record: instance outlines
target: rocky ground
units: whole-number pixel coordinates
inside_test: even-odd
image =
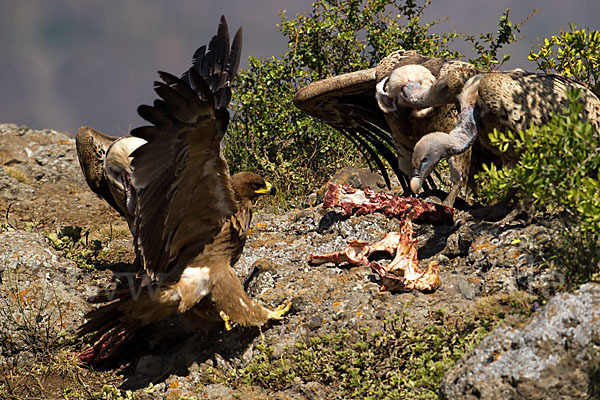
[[[291,300],[292,308],[285,320],[259,329],[224,329],[221,323],[203,332],[194,332],[175,317],[151,327],[116,360],[95,370],[80,364],[75,355],[86,346],[72,335],[91,306],[85,300],[98,289],[109,286],[112,273],[126,271],[133,257],[127,224],[87,187],[80,172],[72,137],[50,130],[38,131],[7,124],[0,126],[0,320],[0,398],[213,399],[248,398],[266,399],[343,398],[397,398],[445,398],[450,399],[589,398],[600,394],[600,286],[591,282],[572,294],[554,294],[565,285],[565,277],[559,270],[542,267],[545,251],[557,241],[548,225],[553,216],[539,214],[525,222],[519,219],[502,226],[473,219],[470,215],[457,211],[453,225],[414,225],[421,263],[439,261],[441,286],[434,293],[381,293],[378,276],[367,267],[308,266],[308,255],[342,250],[348,240],[376,241],[401,224],[380,214],[344,217],[319,205],[278,214],[274,205],[264,204],[255,215],[249,240],[241,260],[235,267],[241,279],[249,277],[248,292],[270,308]],[[335,178],[339,181],[374,186],[369,174],[346,171]],[[393,340],[369,336],[376,332],[389,330],[390,320],[401,321]],[[326,366],[339,362],[339,354],[351,361],[352,368]],[[312,371],[308,366],[324,365],[325,371]],[[478,341],[495,327],[492,333],[471,351]],[[347,338],[335,343],[332,333]],[[381,386],[364,389],[370,380]],[[389,384],[392,375],[402,383]],[[418,367],[413,360],[429,360]],[[365,350],[357,344],[362,334]]]

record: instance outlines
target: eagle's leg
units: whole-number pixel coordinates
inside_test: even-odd
[[[282,304],[278,306],[275,310],[271,310],[265,307],[263,307],[267,314],[267,320],[263,322],[270,320],[282,320],[284,316],[291,308],[292,302],[288,302],[288,304]],[[232,323],[231,319],[224,311],[220,311],[220,316],[224,322],[226,331],[232,330]]]
[[[227,314],[224,311],[220,311],[220,315],[225,325],[225,329],[228,331],[232,329],[231,320]]]
[[[291,303],[285,306],[281,306],[272,311],[250,298],[244,289],[234,270],[229,265],[223,264],[212,265],[210,277],[212,287],[211,294],[211,299],[220,315],[226,324],[236,323],[242,326],[259,326],[272,319],[278,320],[282,319],[283,315],[290,309]]]

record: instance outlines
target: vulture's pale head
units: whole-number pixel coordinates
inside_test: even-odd
[[[398,106],[405,107],[413,107],[404,98],[403,92],[406,85],[411,86],[420,87],[427,89],[432,86],[436,79],[432,73],[426,68],[420,65],[406,65],[395,69],[389,77],[382,80],[376,87],[376,97],[379,107],[385,112],[392,112],[396,111]]]
[[[132,178],[133,170],[131,164],[133,157],[130,156],[136,149],[146,143],[146,140],[136,137],[131,136],[117,140],[109,147],[104,160],[104,174],[107,180],[109,190],[117,205],[123,213],[130,225],[133,221],[134,210],[135,208],[134,196],[131,191]]]
[[[421,191],[422,185],[425,180],[433,170],[439,161],[447,155],[447,148],[448,134],[443,132],[433,132],[421,138],[416,144],[413,151],[412,160],[412,171],[410,183],[411,190],[416,194]]]
[[[413,150],[412,163],[412,171],[410,185],[413,192],[417,194],[420,190],[423,182],[430,174],[441,159],[465,152],[468,148],[472,146],[477,137],[477,125],[475,119],[475,110],[476,106],[472,101],[478,97],[471,91],[462,91],[466,95],[460,98],[462,107],[458,122],[452,131],[448,133],[440,132],[433,132],[422,137],[416,144]]]
[[[131,164],[132,159],[131,154],[139,147],[146,143],[146,140],[137,137],[129,136],[116,141],[109,147],[104,162],[104,170],[110,183],[119,186],[122,191],[123,189],[124,174],[126,175],[130,175],[132,171]],[[127,176],[127,180],[130,178]]]
[[[451,71],[445,76],[439,79],[429,86],[417,84],[419,82],[410,82],[406,84],[400,94],[403,99],[402,101],[408,106],[416,109],[420,109],[459,102],[463,107],[466,103],[464,98],[469,97],[468,104],[473,104],[474,97],[481,75],[473,75],[471,70],[459,68]],[[475,87],[475,91],[467,89],[469,87]],[[466,90],[469,95],[464,95]]]
[[[231,176],[231,184],[237,199],[242,201],[247,200],[252,201],[263,195],[274,195],[276,191],[275,187],[270,183],[266,181],[260,176],[251,172],[241,172]]]

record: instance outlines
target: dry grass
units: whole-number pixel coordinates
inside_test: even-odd
[[[17,180],[22,183],[29,185],[31,184],[31,179],[28,174],[24,171],[15,166],[9,165],[5,165],[7,166],[3,166],[3,168],[9,177],[11,177]]]
[[[530,294],[522,291],[517,291],[513,292],[497,294],[480,298],[476,300],[471,309],[471,313],[480,320],[497,321],[504,319],[507,315],[514,314],[527,316],[530,312],[532,303],[536,300],[536,296]]]

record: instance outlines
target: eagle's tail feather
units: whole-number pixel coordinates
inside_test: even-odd
[[[134,336],[141,324],[124,317],[123,306],[132,302],[132,296],[130,291],[123,290],[119,292],[118,300],[100,307],[89,312],[85,316],[87,321],[79,327],[77,334],[81,337],[92,332],[92,336],[88,339],[95,342],[92,346],[88,348],[78,355],[80,361],[90,364],[96,364],[110,358],[130,339]]]
[[[92,346],[88,348],[78,355],[79,360],[88,364],[96,364],[106,360],[114,356],[117,351],[134,336],[139,327],[131,321],[127,322],[122,322],[117,324],[106,331],[102,335]]]

